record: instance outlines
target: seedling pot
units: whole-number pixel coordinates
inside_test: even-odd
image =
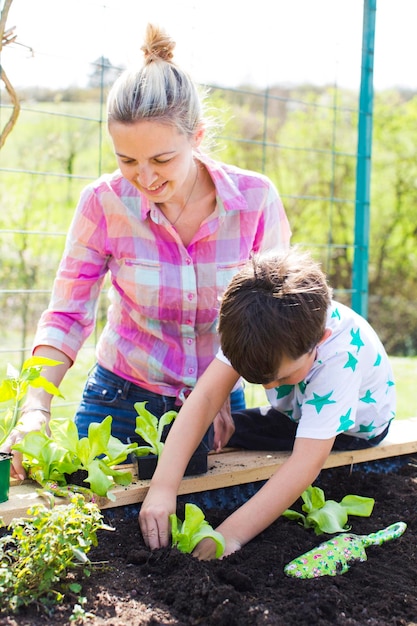
[[[152,477],[157,465],[157,456],[152,454],[139,457],[135,455],[132,455],[132,460],[136,465],[138,477],[141,479],[148,479],[152,478]]]
[[[134,454],[131,454],[131,458],[132,464],[136,466],[138,478],[142,480],[153,478],[152,477],[157,465],[157,456],[153,454],[138,456]],[[201,445],[192,456],[188,464],[184,474],[185,476],[194,475],[200,475],[206,473],[208,469],[208,453],[205,446]],[[131,443],[139,440],[132,437],[127,440]]]
[[[137,466],[137,471],[139,479],[150,479],[152,477],[157,465],[157,455],[150,455],[140,456],[132,455],[132,460]],[[201,452],[197,452],[191,457],[184,474],[185,476],[194,475],[200,475],[207,472],[208,466],[207,452],[203,451]]]
[[[198,475],[206,473],[208,469],[208,454],[207,450],[203,449],[198,449],[193,455],[190,460],[186,468],[184,476]]]
[[[88,476],[88,471],[86,470],[80,469],[70,474],[64,474],[67,484],[70,484],[79,486],[88,487],[88,483],[83,482]]]
[[[7,501],[9,499],[10,477],[10,471],[12,455],[7,453],[0,453],[0,503]]]

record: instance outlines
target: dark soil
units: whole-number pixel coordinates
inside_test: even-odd
[[[1,626],[29,626],[82,624],[117,626],[169,625],[240,626],[274,625],[279,626],[417,626],[417,461],[415,457],[398,457],[396,463],[383,461],[323,471],[315,484],[324,490],[326,498],[340,501],[347,493],[373,497],[376,505],[370,518],[349,517],[353,533],[368,534],[398,521],[407,522],[407,529],[402,537],[383,544],[366,548],[368,561],[353,563],[348,572],[342,575],[303,580],[286,577],[283,570],[285,564],[331,536],[325,534],[319,537],[290,520],[280,518],[264,532],[238,552],[223,560],[203,562],[170,548],[151,553],[145,548],[137,524],[137,511],[128,508],[110,511],[105,518],[116,527],[115,532],[99,531],[99,545],[90,552],[91,559],[99,563],[89,578],[82,578],[83,594],[87,599],[84,609],[93,614],[92,618],[75,622],[70,619],[76,597],[66,596],[65,602],[48,617],[34,606],[14,616],[0,618]],[[213,526],[254,491],[255,485],[186,498],[202,507],[207,519]],[[178,504],[180,517],[185,498]],[[293,506],[300,510],[301,500]]]

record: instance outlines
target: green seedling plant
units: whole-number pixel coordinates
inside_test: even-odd
[[[199,542],[206,538],[212,539],[216,545],[216,558],[220,558],[224,552],[225,548],[225,541],[223,536],[212,528],[205,518],[203,511],[197,506],[191,503],[185,503],[185,515],[183,523],[174,513],[169,516],[171,526],[172,546],[184,553],[191,553]]]
[[[332,500],[326,500],[324,492],[321,488],[311,486],[306,489],[301,496],[304,503],[301,508],[305,513],[305,515],[289,508],[283,514],[286,518],[297,521],[306,528],[312,528],[317,536],[326,532],[330,534],[349,531],[350,527],[347,524],[349,515],[368,517],[371,515],[375,500],[372,498],[355,495],[347,495],[339,502]]]
[[[149,444],[144,446],[139,446],[133,451],[136,456],[143,456],[153,454],[159,458],[163,450],[164,444],[161,440],[163,432],[165,426],[169,425],[177,416],[177,412],[173,410],[167,412],[162,415],[159,420],[149,411],[144,406],[148,403],[146,402],[138,402],[134,404],[135,409],[137,413],[135,433]]]
[[[27,433],[19,444],[12,447],[23,454],[23,464],[29,477],[58,496],[68,496],[66,477],[80,470],[87,471],[87,476],[84,482],[89,483],[89,488],[76,488],[71,485],[71,491],[77,491],[88,495],[95,494],[114,501],[115,497],[110,490],[115,484],[125,486],[131,483],[132,475],[131,471],[114,467],[124,462],[132,450],[137,447],[137,443],[125,444],[111,434],[112,417],[108,416],[100,423],[90,423],[88,430],[88,436],[79,438],[77,426],[73,420],[65,418],[52,418],[49,424],[50,434],[44,429]]]
[[[7,367],[6,376],[0,383],[0,446],[5,442],[13,429],[18,425],[21,413],[21,406],[29,387],[42,388],[50,394],[56,396],[63,397],[58,388],[41,375],[42,368],[45,366],[55,366],[60,364],[60,362],[48,358],[34,356],[24,361],[20,372],[9,363]]]
[[[0,538],[0,613],[17,612],[19,608],[35,603],[47,611],[56,604],[62,601],[66,592],[80,594],[81,585],[68,577],[70,570],[81,569],[84,576],[90,576],[92,564],[87,555],[92,546],[97,546],[97,533],[98,529],[115,530],[103,522],[103,517],[97,505],[84,499],[80,494],[72,496],[70,503],[49,509],[41,504],[28,509],[29,518],[15,518],[7,528],[9,532]]]

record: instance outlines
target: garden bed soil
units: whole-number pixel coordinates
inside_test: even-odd
[[[405,521],[408,527],[402,537],[383,544],[366,548],[368,561],[353,563],[346,574],[303,580],[286,577],[283,571],[285,564],[331,536],[325,534],[319,537],[292,521],[281,517],[260,535],[238,552],[223,560],[201,562],[174,549],[161,549],[151,553],[145,548],[137,523],[137,512],[128,507],[107,512],[104,518],[117,529],[112,533],[100,530],[98,546],[92,549],[89,556],[97,564],[90,578],[82,578],[83,594],[87,600],[83,608],[93,615],[84,621],[71,621],[72,607],[78,598],[67,595],[64,603],[48,616],[34,606],[21,611],[19,615],[0,617],[1,626],[28,626],[81,624],[115,626],[154,626],[158,625],[203,626],[254,626],[263,625],[286,626],[417,626],[417,460],[415,456],[401,459],[401,463],[394,466],[383,462],[324,470],[315,484],[324,490],[326,499],[341,500],[347,493],[375,498],[374,509],[370,518],[350,517],[351,531],[357,534],[368,534],[398,521]],[[224,505],[237,506],[235,488],[201,495],[200,499],[189,496],[180,501],[178,513],[180,517],[185,500],[194,501],[205,511],[207,520],[215,527],[225,516]],[[237,498],[249,497],[243,486]],[[301,499],[293,507],[301,511]]]

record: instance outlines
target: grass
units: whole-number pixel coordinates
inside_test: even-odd
[[[417,395],[415,392],[414,386],[417,376],[417,357],[391,357],[397,389],[397,418],[403,419],[409,417],[413,417],[417,416]]]

